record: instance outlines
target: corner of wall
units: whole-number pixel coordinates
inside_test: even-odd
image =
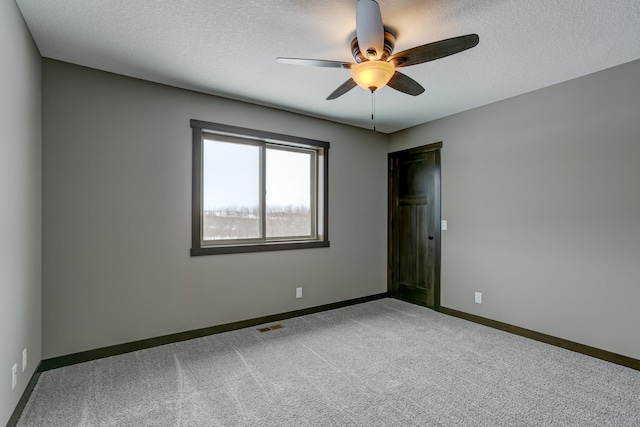
[[[2,203],[2,220],[0,224],[0,282],[2,286],[2,297],[0,303],[0,371],[0,425],[4,425],[9,419],[30,381],[41,359],[41,282],[42,210],[42,145],[41,58],[16,3],[12,1],[2,1],[0,5],[0,57],[7,59],[3,65],[3,76],[0,82],[0,141],[0,199]],[[10,369],[15,364],[18,369],[16,386],[11,390]],[[27,367],[22,371],[22,352],[27,348]]]

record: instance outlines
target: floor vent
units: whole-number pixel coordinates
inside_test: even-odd
[[[260,332],[267,332],[271,330],[275,330],[284,328],[285,327],[281,324],[277,324],[267,327],[260,328],[256,329]]]

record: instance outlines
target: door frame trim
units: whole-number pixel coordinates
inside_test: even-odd
[[[387,170],[388,168],[388,210],[387,233],[387,289],[390,296],[394,298],[394,292],[392,286],[393,246],[392,241],[393,201],[393,164],[394,160],[402,156],[424,153],[431,151],[435,151],[434,187],[434,194],[435,216],[434,221],[436,225],[434,231],[435,248],[434,273],[434,309],[441,312],[440,296],[441,298],[441,286],[440,282],[441,278],[441,159],[440,150],[443,146],[443,142],[438,142],[418,147],[388,153]]]

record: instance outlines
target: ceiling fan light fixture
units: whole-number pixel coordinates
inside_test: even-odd
[[[384,61],[365,61],[350,68],[352,78],[356,83],[359,86],[366,90],[374,91],[386,85],[395,73],[395,69],[393,65]]]

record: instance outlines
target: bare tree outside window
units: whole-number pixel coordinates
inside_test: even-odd
[[[311,197],[313,191],[311,179],[311,171],[313,156],[308,152],[301,152],[279,149],[266,149],[266,237],[282,237],[311,236],[312,232]]]
[[[259,215],[260,193],[259,177],[260,163],[260,147],[255,145],[237,144],[205,139],[203,147],[203,240],[226,240],[259,238],[261,224]]]

